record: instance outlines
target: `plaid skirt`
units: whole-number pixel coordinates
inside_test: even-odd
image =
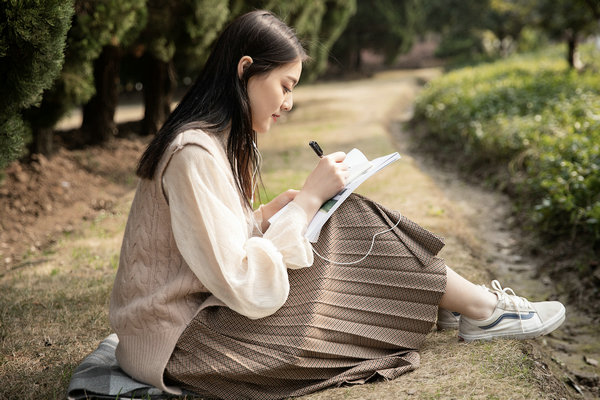
[[[314,264],[307,268],[289,271],[290,293],[286,304],[273,315],[261,319],[251,320],[225,307],[208,307],[198,313],[181,335],[165,370],[165,380],[205,397],[231,399],[277,399],[307,394],[327,387],[347,383],[361,383],[377,377],[392,379],[419,366],[418,351],[436,320],[438,305],[446,287],[446,269],[444,261],[436,255],[444,245],[441,239],[403,216],[354,193],[342,204],[322,229],[319,240],[313,247],[316,252]],[[369,250],[374,234],[391,228],[399,221],[393,230],[377,236],[369,255],[356,264]]]

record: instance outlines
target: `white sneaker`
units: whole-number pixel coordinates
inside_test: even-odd
[[[492,284],[492,289],[487,289],[498,296],[498,304],[490,317],[484,320],[476,320],[461,315],[459,326],[459,338],[466,341],[481,340],[488,340],[496,338],[528,339],[547,334],[559,327],[565,319],[565,307],[558,301],[530,302],[526,299],[515,295],[514,291],[509,288],[503,289],[498,281],[494,280]]]
[[[437,325],[438,330],[453,329],[458,329],[459,327],[460,313],[456,312],[452,312],[448,310],[442,308],[438,308]]]

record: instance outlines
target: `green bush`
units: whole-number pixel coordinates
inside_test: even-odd
[[[28,1],[3,1],[0,7],[0,76],[2,80],[0,87],[0,169],[5,167],[9,162],[23,155],[25,146],[30,137],[31,129],[22,117],[22,112],[28,108],[37,105],[41,102],[43,92],[51,87],[62,67],[67,33],[71,25],[71,18],[73,14],[73,1],[56,0],[40,1],[26,0]]]
[[[532,221],[540,231],[556,235],[588,234],[596,245],[600,243],[600,79],[598,59],[599,51],[590,45],[582,48],[582,59],[591,63],[581,72],[570,70],[564,59],[564,49],[560,47],[547,48],[539,52],[515,56],[509,59],[453,71],[430,83],[418,98],[414,121],[425,126],[426,135],[455,153],[462,167],[477,171],[484,171],[504,187],[511,187],[518,203],[527,210]]]

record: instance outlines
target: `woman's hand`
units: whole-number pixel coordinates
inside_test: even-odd
[[[294,200],[305,210],[310,221],[323,204],[338,193],[344,188],[348,174],[347,167],[343,162],[346,156],[344,152],[337,152],[332,154],[322,157],[316,167],[308,177],[301,191],[296,195]]]
[[[299,192],[298,190],[290,189],[280,194],[273,199],[262,207],[262,218],[263,218],[261,226],[262,232],[265,232],[268,228],[270,224],[268,220],[281,209],[294,199]]]

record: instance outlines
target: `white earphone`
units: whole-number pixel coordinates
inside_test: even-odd
[[[260,165],[262,162],[262,157],[260,152],[255,142],[253,140],[252,143],[255,154],[257,154],[257,162],[254,168],[254,170],[252,176],[252,190],[250,202],[252,207],[254,202],[255,192],[257,185],[256,176],[260,167]]]
[[[337,265],[351,265],[356,264],[362,261],[372,252],[374,245],[376,237],[381,234],[391,231],[398,226],[401,221],[402,217],[401,215],[396,224],[390,228],[380,232],[374,234],[372,238],[371,245],[369,249],[365,255],[359,259],[355,261],[349,262],[337,262],[326,258],[321,255],[313,248],[313,252],[320,258],[330,263]]]

